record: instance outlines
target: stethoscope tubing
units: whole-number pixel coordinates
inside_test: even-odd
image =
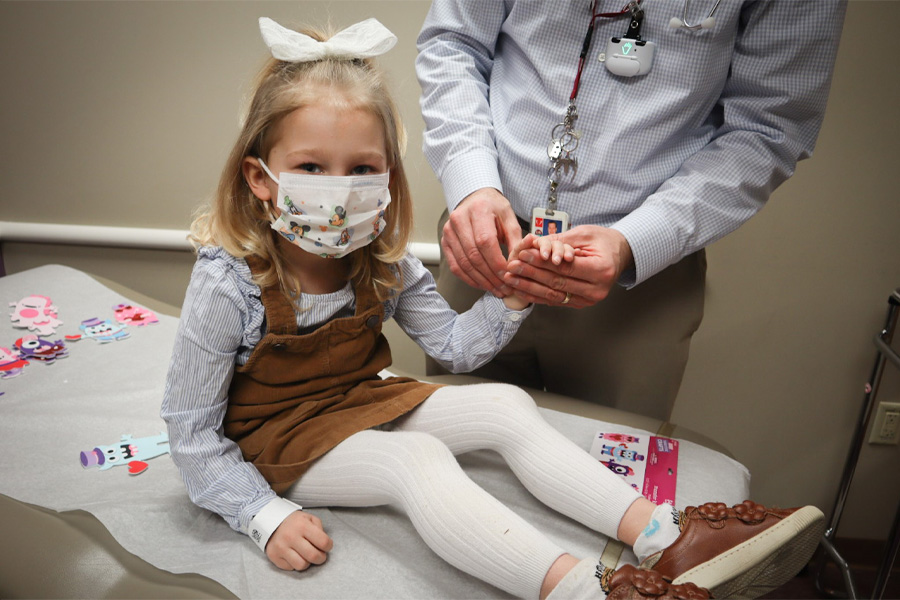
[[[716,0],[712,8],[706,18],[695,24],[691,24],[687,22],[687,15],[689,8],[690,0],[684,0],[682,15],[678,26],[690,30],[697,30],[705,27],[703,23],[712,18],[718,7],[721,0]],[[678,20],[676,16],[673,20],[674,21]]]

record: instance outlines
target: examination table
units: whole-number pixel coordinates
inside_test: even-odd
[[[50,265],[0,278],[0,302],[15,303],[31,294],[50,298],[62,324],[44,340],[64,340],[66,354],[51,362],[35,360],[0,381],[0,597],[113,598],[274,598],[501,598],[507,595],[453,568],[434,555],[396,508],[314,509],[336,544],[325,565],[300,573],[280,571],[244,536],[231,530],[221,518],[190,503],[177,470],[167,453],[145,461],[144,471],[132,473],[127,465],[101,470],[95,465],[82,466],[81,453],[102,445],[113,445],[125,434],[140,438],[166,432],[158,413],[177,322],[177,310],[115,284],[67,267]],[[740,502],[749,495],[749,473],[718,444],[683,427],[547,393],[532,391],[546,420],[587,450],[597,432],[650,433],[681,439],[676,502],[681,507],[709,501]],[[477,482],[576,556],[595,556],[603,552],[614,561],[635,563],[633,553],[547,508],[527,493],[495,453],[479,452],[459,457],[460,465]],[[155,311],[159,322],[125,328],[127,337],[106,343],[90,337],[78,325],[92,319],[114,321],[113,306],[134,305]],[[16,340],[33,333],[6,318],[0,327],[0,347],[11,348]],[[442,383],[468,383],[480,380],[465,375],[428,378]]]

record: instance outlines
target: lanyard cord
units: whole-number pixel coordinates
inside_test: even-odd
[[[577,71],[572,91],[569,99],[570,103],[573,103],[578,93],[582,74],[586,57],[587,56],[594,31],[595,23],[598,18],[609,18],[616,17],[631,12],[634,6],[639,5],[641,0],[635,0],[631,2],[618,12],[596,13],[598,0],[592,0],[591,7],[591,11],[592,15],[588,29],[585,36],[579,58]]]
[[[557,204],[560,171],[577,170],[577,159],[571,155],[577,147],[582,134],[574,128],[574,123],[577,118],[577,109],[575,103],[585,62],[593,35],[595,23],[598,18],[609,18],[616,17],[629,13],[634,13],[639,7],[641,0],[631,0],[621,11],[606,13],[596,13],[599,0],[591,0],[591,20],[583,42],[579,58],[577,72],[569,100],[564,120],[556,125],[551,132],[551,142],[548,148],[548,156],[550,160],[550,166],[548,172],[549,187],[548,204],[545,214],[549,216],[554,215]]]

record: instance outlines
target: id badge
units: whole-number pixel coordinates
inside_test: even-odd
[[[568,213],[558,210],[548,211],[547,209],[540,207],[533,208],[531,223],[531,232],[536,236],[550,235],[567,231],[570,225]]]

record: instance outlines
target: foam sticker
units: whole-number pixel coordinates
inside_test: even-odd
[[[154,324],[159,322],[157,317],[154,312],[142,307],[128,304],[118,304],[113,307],[116,321],[122,324],[142,327],[150,324]]]
[[[53,342],[41,338],[36,335],[27,335],[15,341],[15,348],[23,359],[27,359],[36,360],[48,365],[54,363],[56,359],[68,357],[68,352],[67,348],[62,340],[57,340]]]
[[[101,320],[97,317],[83,320],[79,327],[83,334],[79,336],[65,336],[67,340],[73,341],[77,341],[86,337],[94,339],[101,343],[107,343],[113,341],[119,341],[129,337],[129,333],[125,329],[126,326],[114,323],[108,319]]]
[[[31,364],[26,360],[22,359],[16,350],[3,347],[0,347],[0,379],[8,379],[20,375],[23,371],[25,366]]]
[[[80,459],[83,468],[99,467],[99,470],[107,470],[115,466],[121,466],[128,465],[128,473],[134,476],[145,471],[148,467],[146,461],[159,456],[169,453],[168,435],[162,431],[159,435],[141,438],[133,438],[131,434],[122,435],[119,442],[111,445],[95,447],[93,450],[80,452]]]
[[[29,295],[16,302],[9,304],[14,308],[10,316],[14,327],[26,328],[30,331],[34,331],[43,336],[53,335],[55,331],[63,322],[57,318],[57,308],[53,306],[49,297],[38,295]]]
[[[613,472],[620,476],[631,486],[657,505],[664,503],[674,505],[677,480],[679,444],[677,440],[654,436],[638,436],[622,433],[597,432],[589,453]]]
[[[129,475],[138,475],[142,473],[147,470],[149,466],[146,462],[136,460],[128,463],[128,471]]]

